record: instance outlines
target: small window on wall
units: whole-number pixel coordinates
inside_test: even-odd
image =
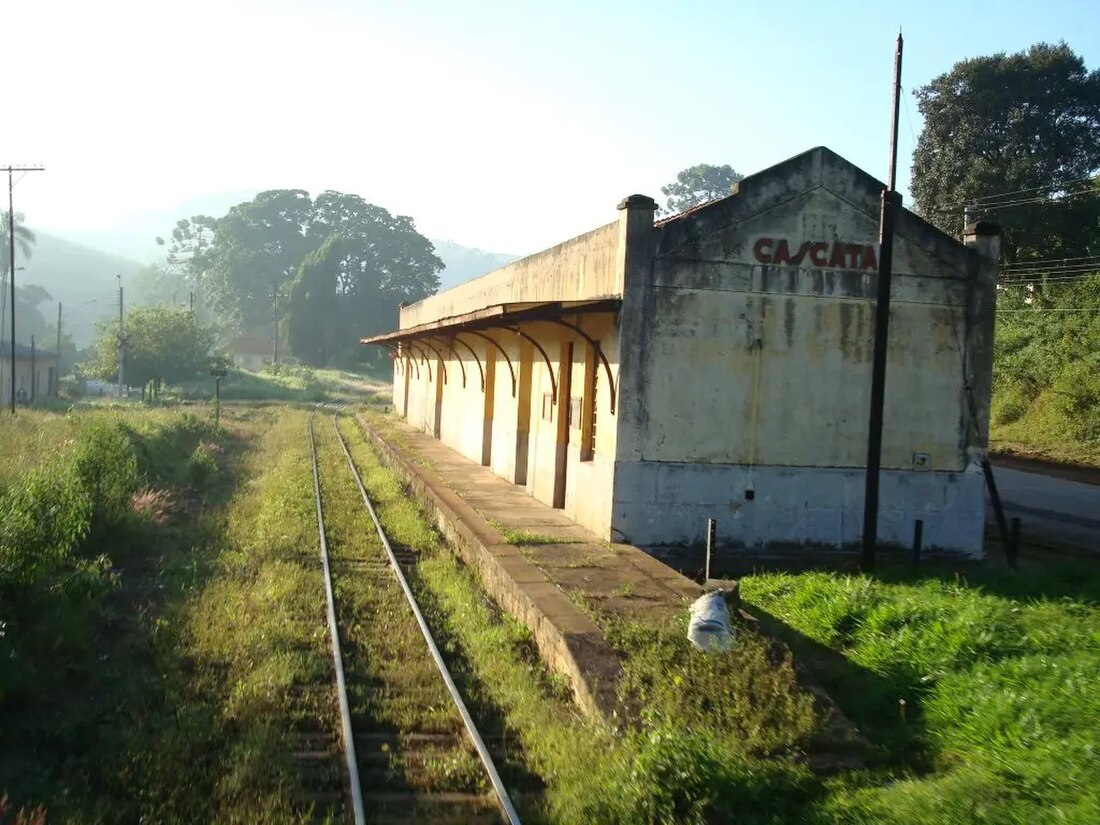
[[[581,420],[582,398],[573,396],[569,399],[568,424],[569,428],[581,428]]]
[[[542,397],[542,419],[546,421],[552,421],[553,415],[553,410],[552,395],[549,393],[544,393]]]

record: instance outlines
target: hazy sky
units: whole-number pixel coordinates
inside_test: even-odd
[[[1094,69],[1100,62],[1100,0],[927,0],[907,4],[865,0],[716,0],[500,2],[496,0],[262,0],[141,0],[14,0],[4,6],[1,55],[15,72],[14,91],[5,88],[0,162],[38,162],[48,171],[27,175],[16,187],[16,208],[36,227],[58,231],[106,228],[205,194],[283,187],[354,192],[397,213],[411,215],[424,234],[496,251],[529,253],[614,219],[616,202],[633,191],[653,195],[681,169],[698,162],[728,163],[746,175],[819,144],[827,145],[882,179],[886,174],[893,41],[900,24],[906,37],[903,85],[914,89],[963,58],[1065,39]],[[910,96],[901,121],[901,183],[905,183],[919,115]]]

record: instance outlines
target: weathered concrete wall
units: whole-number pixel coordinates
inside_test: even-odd
[[[400,312],[400,329],[485,308],[494,305],[513,302],[570,301],[621,294],[620,270],[617,264],[617,223],[611,223],[537,254],[527,257],[480,277],[402,308]]]
[[[50,393],[49,371],[56,363],[52,355],[46,356],[42,355],[41,351],[35,363],[34,385],[36,389],[36,398],[40,400],[47,397]],[[19,390],[23,390],[29,402],[32,386],[32,379],[31,360],[17,354],[15,365],[16,393],[17,400],[19,396]],[[0,374],[0,405],[11,403],[9,361],[4,361]]]
[[[432,377],[424,365],[410,377],[406,421],[424,432],[435,432],[437,410],[440,441],[474,461],[485,462],[499,475],[526,488],[536,499],[561,508],[579,523],[606,537],[610,535],[616,418],[612,411],[611,386],[618,383],[618,331],[614,313],[566,315],[562,320],[580,327],[592,339],[598,341],[609,366],[603,367],[582,336],[564,326],[544,321],[520,324],[526,338],[502,328],[481,330],[499,344],[500,349],[469,334],[463,337],[481,354],[488,382],[484,393],[473,357],[461,360],[466,368],[466,387],[462,387],[459,349],[445,353],[446,383],[438,387],[442,377],[437,358],[430,358]],[[485,308],[492,304],[587,300],[621,293],[624,272],[620,251],[622,227],[616,222],[402,310],[402,328]],[[405,375],[395,370],[394,398],[405,398]],[[573,426],[566,426],[571,399],[577,399]],[[533,338],[546,353],[548,363],[528,338]],[[562,369],[572,344],[572,366]],[[544,418],[544,395],[552,399]]]
[[[648,281],[638,287],[643,311],[628,319],[625,294],[622,345],[639,364],[636,370],[624,370],[622,397],[638,400],[620,424],[613,524],[617,536],[640,545],[697,540],[708,516],[729,526],[724,535],[745,545],[800,543],[842,544],[856,540],[862,517],[862,470],[865,463],[877,256],[878,183],[827,150],[818,149],[743,182],[738,194],[654,228]],[[964,365],[977,342],[974,333],[975,254],[907,213],[899,223],[895,249],[882,463],[887,472],[882,485],[882,539],[908,542],[914,517],[924,514],[926,544],[969,552],[981,550],[981,479],[973,474],[972,448],[983,446],[987,420],[971,420],[965,394]]]
[[[452,355],[445,363],[447,380],[443,388],[440,440],[471,460],[480,463],[482,458],[484,431],[482,424],[484,415],[484,395],[481,388],[480,372],[472,357],[461,359]],[[465,387],[463,381],[463,367],[465,371]]]
[[[494,403],[492,429],[491,467],[496,474],[510,481],[516,481],[517,436],[519,431],[519,408],[521,368],[521,342],[513,336],[501,343],[511,363],[511,371],[503,356],[487,343],[486,348],[494,354]],[[524,443],[527,438],[526,424],[523,433]],[[513,372],[515,380],[515,390],[513,394]]]
[[[707,518],[717,518],[719,543],[746,547],[855,546],[861,539],[865,471],[856,469],[756,466],[704,463],[640,462],[617,466],[613,531],[615,536],[643,536],[647,546],[703,543]],[[880,542],[903,546],[911,543],[915,519],[924,520],[924,547],[973,554],[982,546],[984,527],[983,476],[976,466],[962,473],[885,470],[881,475],[879,531]],[[752,501],[745,499],[748,489],[755,493]]]

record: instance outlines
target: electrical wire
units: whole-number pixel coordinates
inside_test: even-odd
[[[1086,272],[1100,269],[1100,261],[1071,264],[1012,268],[1002,268],[1001,273],[1005,275],[1028,275],[1036,273],[1049,273]]]
[[[1094,307],[1092,308],[1037,308],[1015,309],[998,309],[994,311],[999,314],[1008,313],[1100,313],[1100,307]]]
[[[1028,188],[997,193],[978,197],[968,202],[963,202],[957,205],[963,206],[968,205],[981,205],[984,201],[995,200],[1009,196],[1018,195],[1041,190],[1067,186],[1079,183],[1090,182],[1095,182],[1096,178],[1091,176],[1081,178],[1052,184],[1047,184]]]
[[[1088,255],[1090,256],[1066,257],[1056,258],[1038,259],[1031,261],[1020,261],[1006,264],[1001,268],[1028,267],[1051,263],[1065,263],[1079,261],[1087,261],[1096,260],[1100,261],[1100,255]]]
[[[1036,273],[1029,275],[1017,275],[1010,278],[1006,277],[998,278],[997,284],[1033,284],[1050,282],[1055,283],[1066,281],[1089,281],[1099,273],[1092,271],[1088,272],[1068,273],[1062,273],[1054,275],[1048,275],[1044,273]]]

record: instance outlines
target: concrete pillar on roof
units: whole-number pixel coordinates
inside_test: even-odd
[[[967,451],[972,461],[981,461],[987,453],[992,379],[996,300],[997,296],[996,284],[1000,261],[1001,230],[997,225],[986,221],[976,221],[968,224],[964,229],[963,243],[975,252],[967,288],[965,363],[965,376],[967,397],[965,410],[970,421],[967,431]]]
[[[652,277],[653,233],[654,216],[657,206],[654,198],[634,193],[620,201],[618,254],[621,271],[618,281],[621,290],[622,302],[619,319],[620,357],[616,413],[617,459],[638,461],[641,456],[641,439],[648,417],[645,401],[644,369],[649,341],[650,325],[648,321],[654,314]]]

